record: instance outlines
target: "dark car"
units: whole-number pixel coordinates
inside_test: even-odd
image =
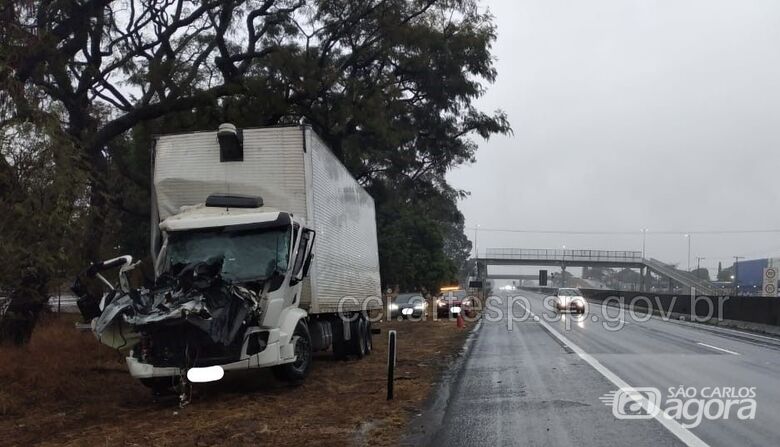
[[[427,303],[420,293],[403,293],[400,294],[392,300],[389,306],[390,318],[407,318],[411,317],[418,318],[422,317],[425,313]]]
[[[438,298],[436,302],[437,312],[437,317],[447,317],[451,315],[455,315],[461,312],[471,317],[474,313],[473,304],[473,297],[469,296],[466,290],[458,289],[443,292]]]

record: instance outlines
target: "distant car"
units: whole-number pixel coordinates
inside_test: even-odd
[[[578,313],[585,313],[585,300],[581,292],[576,288],[559,288],[555,295],[555,308],[559,311],[568,311]]]
[[[425,315],[427,304],[424,298],[418,293],[402,293],[393,299],[390,305],[390,318],[398,318],[399,316],[403,318],[408,318],[410,317],[419,318]]]
[[[437,315],[439,318],[446,317],[462,312],[470,317],[474,316],[475,313],[473,299],[468,295],[467,290],[459,289],[452,291],[446,291],[439,296],[436,302],[437,311]]]

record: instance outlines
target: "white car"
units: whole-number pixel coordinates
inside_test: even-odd
[[[554,301],[556,310],[561,311],[568,311],[578,313],[585,313],[585,304],[586,302],[581,292],[576,288],[559,288],[556,292]]]

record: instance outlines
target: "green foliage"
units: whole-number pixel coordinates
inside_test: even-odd
[[[697,269],[693,269],[691,272],[695,277],[709,281],[710,277],[708,269],[704,268],[701,268]]]
[[[431,201],[424,200],[413,202],[404,200],[398,190],[377,186],[371,191],[376,201],[381,275],[384,286],[403,291],[436,290],[443,284],[457,281],[458,267],[453,259],[445,255],[445,232],[448,227],[435,220],[436,215],[429,212],[426,204],[434,205]]]
[[[81,229],[79,212],[74,205],[79,198],[73,193],[80,190],[84,180],[78,176],[78,170],[71,174],[67,168],[74,164],[68,142],[57,138],[49,123],[43,122],[38,126],[28,123],[6,127],[0,141],[0,232],[2,239],[0,246],[0,295],[6,295],[12,300],[4,315],[0,315],[0,339],[22,343],[28,340],[35,322],[47,299],[47,289],[51,282],[62,282],[73,267],[71,253],[75,251],[74,238]]]
[[[249,127],[307,122],[324,138],[340,159],[376,198],[382,271],[387,285],[434,288],[453,279],[468,257],[471,246],[463,231],[463,220],[456,201],[466,193],[449,187],[444,176],[452,167],[473,161],[477,143],[471,138],[511,132],[504,112],[482,113],[472,104],[497,77],[490,51],[496,32],[490,16],[479,11],[476,0],[321,0],[310,2],[295,0],[115,0],[86,0],[79,2],[5,2],[0,7],[0,131],[25,122],[47,130],[48,167],[39,189],[19,189],[19,198],[3,198],[5,206],[20,203],[30,219],[51,219],[14,230],[27,233],[19,241],[38,241],[44,257],[65,254],[76,263],[126,252],[140,258],[148,252],[150,161],[152,134],[216,128],[221,121]],[[7,141],[12,150],[30,151],[16,135]],[[2,174],[20,177],[18,165],[5,163]],[[55,235],[39,242],[40,228],[50,228]],[[19,266],[15,264],[2,279],[13,278]],[[60,265],[44,259],[42,265]]]
[[[719,264],[719,269],[717,275],[717,280],[726,282],[727,281],[732,281],[732,278],[731,278],[734,274],[734,265],[724,268]]]

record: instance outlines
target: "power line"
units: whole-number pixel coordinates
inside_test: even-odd
[[[537,230],[515,229],[489,228],[484,228],[480,226],[479,232],[498,232],[515,233],[538,234],[554,234],[577,235],[639,235],[643,231],[611,231],[579,230]],[[657,231],[647,231],[648,234],[681,235],[689,234],[708,235],[741,234],[771,234],[780,233],[780,229],[748,229],[744,230],[710,230],[688,231],[667,230]],[[467,227],[471,230],[476,230],[476,227]]]

